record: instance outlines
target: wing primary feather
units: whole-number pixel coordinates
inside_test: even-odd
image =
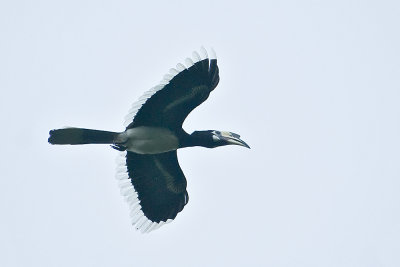
[[[197,51],[194,51],[192,54],[193,59],[194,63],[196,63],[202,60],[201,59],[201,58]]]
[[[147,220],[144,225],[142,225],[141,229],[141,233],[147,233],[148,229],[152,226],[153,222],[151,220]]]
[[[160,221],[157,226],[156,226],[154,230],[158,229],[159,228],[166,223],[164,221]]]
[[[139,204],[138,205],[134,205],[130,207],[130,215],[133,216],[141,210],[141,208]]]
[[[120,173],[126,173],[127,171],[126,166],[118,166],[116,169],[117,174]]]
[[[218,73],[219,72],[217,67],[216,73],[213,78],[211,82],[212,87],[215,88],[218,84],[220,79]]]
[[[207,71],[206,74],[207,76],[209,72],[209,60],[207,57],[205,60],[204,58],[201,62],[202,68],[203,69]]]
[[[174,76],[169,74],[165,74],[164,76],[164,80],[170,81]]]
[[[211,59],[210,61],[209,78],[211,80],[211,84],[213,84],[213,81],[218,74],[217,69],[217,60],[215,59]]]
[[[200,51],[200,55],[202,60],[207,59],[208,57],[207,50],[202,46],[201,45]]]
[[[176,69],[180,72],[181,72],[187,68],[181,63],[178,63],[176,67]]]
[[[119,187],[123,188],[127,188],[127,187],[131,188],[132,186],[131,182],[129,181],[131,180],[125,179],[121,179],[123,180],[119,180],[118,183]]]
[[[180,73],[174,68],[171,68],[169,71],[169,73],[175,76],[176,75]]]
[[[125,197],[127,197],[131,195],[134,195],[134,190],[132,193],[132,188],[128,187],[121,187],[120,190],[121,195]]]
[[[163,83],[168,84],[170,80],[168,80],[164,78],[165,79],[163,79],[159,82]]]
[[[134,226],[138,223],[141,218],[143,218],[143,214],[142,216],[143,212],[140,210],[137,211],[137,212],[131,215],[131,224]]]
[[[147,220],[140,226],[140,229],[141,233],[144,233],[147,228],[151,225],[151,221]]]
[[[194,64],[195,63],[191,60],[193,59],[187,58],[185,60],[186,67],[189,68],[193,66]]]
[[[127,197],[126,200],[128,204],[131,209],[136,208],[140,206],[140,203],[138,199],[134,197]]]
[[[217,56],[215,51],[211,46],[210,50],[210,54],[209,58],[212,60],[213,59],[217,59]]]
[[[147,230],[147,233],[149,233],[157,228],[158,224],[159,223],[153,222],[152,226]]]
[[[155,223],[156,222],[149,221],[149,224],[144,228],[142,233],[146,233],[146,234],[150,232],[150,230],[153,226]]]
[[[144,216],[137,222],[136,227],[137,228],[135,229],[140,230],[143,225],[147,220],[148,222],[148,219]]]
[[[116,179],[119,180],[128,180],[129,178],[128,174],[126,173],[117,173],[116,175]]]

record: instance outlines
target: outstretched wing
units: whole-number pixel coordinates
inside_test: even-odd
[[[160,154],[144,155],[123,151],[120,155],[117,173],[117,179],[119,179],[121,193],[126,199],[129,205],[132,224],[143,232],[149,232],[159,227],[165,223],[172,221],[188,202],[188,194],[186,190],[186,180],[177,160],[177,152],[173,151]]]
[[[176,69],[171,69],[169,74],[165,75],[161,83],[148,91],[134,104],[126,117],[125,125],[127,129],[140,126],[163,127],[174,131],[182,127],[183,122],[191,111],[207,99],[210,93],[217,85],[219,81],[219,71],[215,54],[212,49],[210,58],[203,47],[200,51],[201,57],[197,52],[193,52],[193,59],[187,58],[185,62],[186,67],[182,64],[178,64]]]

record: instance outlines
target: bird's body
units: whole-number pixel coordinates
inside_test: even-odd
[[[167,128],[156,127],[142,126],[131,128],[117,135],[115,142],[117,144],[123,145],[126,149],[128,151],[140,154],[157,154],[179,149],[179,140],[176,134]]]
[[[165,223],[173,220],[188,202],[188,194],[186,190],[186,179],[179,165],[176,152],[178,148],[200,146],[211,148],[231,144],[249,146],[241,140],[239,135],[228,132],[212,131],[196,131],[191,134],[186,133],[182,128],[182,124],[189,113],[208,98],[209,94],[217,85],[219,81],[219,73],[215,53],[209,58],[203,47],[200,52],[202,56],[195,52],[193,54],[193,59],[185,59],[186,66],[179,64],[166,75],[160,84],[147,91],[131,108],[125,122],[126,129],[122,132],[113,132],[79,128],[70,128],[51,130],[49,140],[50,144],[111,144],[114,149],[120,150],[120,157],[118,161],[117,174],[122,195],[124,195],[131,209],[132,224],[144,232],[152,231]]]

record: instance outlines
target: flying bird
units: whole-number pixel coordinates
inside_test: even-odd
[[[115,132],[71,127],[51,130],[48,142],[55,145],[109,144],[120,153],[117,163],[117,176],[121,192],[130,206],[130,215],[134,226],[142,232],[149,232],[173,220],[188,202],[187,181],[179,165],[177,157],[177,149],[196,146],[211,148],[227,145],[238,145],[250,148],[245,142],[241,140],[239,135],[231,132],[213,130],[197,131],[189,134],[183,130],[182,125],[189,113],[206,100],[218,84],[220,79],[216,56],[214,50],[210,49],[210,54],[202,47],[199,53],[193,51],[192,58],[185,59],[185,65],[180,63],[169,71],[158,85],[145,92],[131,108],[125,119],[125,132]]]

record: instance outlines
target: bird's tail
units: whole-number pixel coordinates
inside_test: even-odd
[[[87,144],[113,144],[115,139],[119,133],[115,132],[104,131],[98,130],[79,128],[65,128],[61,129],[54,129],[49,132],[50,136],[47,141],[51,144],[63,145],[68,144],[72,145]]]

